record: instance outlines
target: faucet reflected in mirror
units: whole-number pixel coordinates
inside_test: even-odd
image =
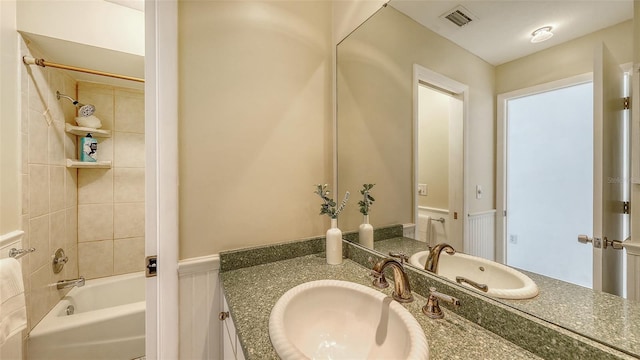
[[[404,226],[404,236],[374,242],[374,250],[382,254],[402,252],[409,256],[427,250],[429,245],[447,243],[461,255],[467,254],[501,262],[508,260],[496,256],[498,246],[508,240],[498,238],[502,213],[496,211],[499,202],[496,148],[499,144],[496,133],[496,95],[593,71],[592,57],[597,42],[618,43],[612,50],[621,64],[632,61],[633,22],[630,15],[596,32],[540,52],[502,64],[490,64],[416,22],[411,13],[402,13],[396,4],[413,2],[392,0],[341,42],[337,48],[337,187],[347,189],[354,188],[366,181],[376,183],[376,198],[380,204],[370,218],[375,230],[392,226]],[[462,184],[456,196],[464,203],[462,207],[435,208],[425,215],[434,218],[445,218],[446,224],[435,223],[433,228],[442,232],[430,242],[418,241],[418,200],[436,194],[432,183],[417,189],[426,183],[415,175],[416,154],[423,155],[412,148],[417,142],[415,121],[417,83],[411,68],[416,63],[446,77],[468,84],[470,96],[464,103],[464,111],[471,119],[462,124],[464,134],[474,134],[459,142],[454,152],[465,156],[452,162],[448,155],[450,165],[456,166],[464,163],[464,172],[456,179]],[[600,333],[567,323],[527,305],[546,300],[541,296],[531,302],[498,301],[613,346],[618,343],[600,337]],[[356,231],[360,218],[354,208],[342,215],[339,226],[346,232]],[[465,276],[456,286],[474,289],[495,299],[483,289],[484,279]],[[522,271],[543,286],[560,283],[544,276]],[[600,13],[608,13],[613,7],[597,0],[589,5],[601,6]],[[610,299],[612,304],[622,304],[621,299],[593,293],[599,298]],[[558,1],[547,11],[562,14],[557,8],[566,5]],[[437,271],[438,257],[432,256],[431,270]],[[526,64],[545,64],[536,71]],[[530,260],[546,264],[550,257]],[[587,289],[576,289],[587,297],[592,292]],[[524,242],[524,236],[520,234],[514,241]],[[465,228],[457,235],[450,229]],[[584,59],[573,64],[567,64],[572,59]],[[627,1],[615,4],[625,6],[633,3]],[[505,6],[516,6],[516,2],[505,2]],[[635,314],[636,306],[630,306],[631,313]],[[407,39],[399,44],[397,38]],[[395,36],[381,36],[392,32]],[[629,351],[639,355],[635,348]],[[566,240],[576,242],[575,237]]]
[[[430,250],[429,254],[425,263],[425,270],[426,270],[432,273],[437,273],[439,261],[442,251],[445,251],[447,254],[452,255],[456,253],[454,248],[448,244],[444,243],[440,243],[435,246]]]

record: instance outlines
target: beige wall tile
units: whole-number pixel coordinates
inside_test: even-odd
[[[121,274],[140,271],[144,270],[145,248],[145,241],[144,237],[135,237],[137,238],[119,239],[114,240],[114,274]]]
[[[64,146],[65,158],[72,159],[77,159],[78,157],[77,144],[77,136],[65,132],[64,142]]]
[[[47,107],[48,95],[50,88],[47,82],[48,74],[46,69],[42,69],[38,67],[31,66],[26,69],[29,75],[28,90],[28,105],[30,109],[40,113],[44,112]]]
[[[92,83],[78,82],[78,97],[80,102],[84,104],[93,104],[96,108],[96,112],[93,114],[100,119],[102,123],[102,129],[107,129],[112,130],[114,125],[114,95],[112,87]]]
[[[29,125],[29,121],[28,123],[29,117],[28,96],[28,92],[27,88],[23,88],[23,90],[21,94],[21,115],[20,113],[21,121],[21,132],[26,134],[27,132],[28,134]]]
[[[144,134],[140,134],[117,132],[116,131],[114,141],[115,146],[114,149],[114,167],[134,167],[143,168],[145,164]]]
[[[52,285],[52,273],[49,266],[43,266],[33,273],[30,277],[31,288],[29,305],[30,309],[29,314],[31,317],[31,326],[33,327],[47,314],[51,307],[51,303],[56,293],[56,291]]]
[[[69,250],[66,247],[66,211],[62,210],[57,212],[51,213],[49,216],[49,246],[52,256],[58,248],[62,248],[65,252]]]
[[[144,236],[144,203],[119,203],[114,205],[114,239],[136,237]]]
[[[73,279],[77,278],[83,274],[79,274],[78,267],[78,249],[77,245],[64,250],[68,258],[68,262],[65,265],[61,273],[52,275],[56,281],[64,279]]]
[[[122,132],[144,133],[144,94],[141,92],[135,92],[116,89],[115,92],[115,130]]]
[[[123,202],[143,202],[145,197],[145,175],[144,168],[114,168],[114,202],[118,203]]]
[[[65,180],[66,168],[62,166],[50,166],[49,170],[50,182],[50,211],[53,212],[65,209]]]
[[[87,205],[78,205],[78,242],[80,243],[89,241],[113,239],[113,204],[89,204]]]
[[[98,160],[103,161],[114,161],[114,142],[113,138],[98,138],[98,147],[97,154]]]
[[[48,128],[48,163],[55,165],[65,165],[65,153],[64,142],[66,137],[64,129],[64,123],[58,121],[54,121]]]
[[[57,99],[56,92],[57,91],[64,94],[73,96],[73,94],[67,93],[64,87],[64,78],[62,73],[58,70],[51,69],[49,73],[49,81],[51,90],[48,94],[48,108],[54,120],[60,122],[65,123],[64,111],[63,107],[65,103],[71,103],[66,99],[62,99],[64,98]]]
[[[65,203],[67,208],[77,206],[77,176],[78,170],[73,168],[67,168],[65,174]]]
[[[65,248],[71,248],[77,246],[78,234],[78,212],[77,207],[66,208],[66,213],[65,220],[66,218],[65,237]]]
[[[28,153],[29,159],[28,157],[29,164],[48,164],[48,125],[41,113],[29,109],[29,114],[28,147],[29,145]]]
[[[29,255],[30,265],[29,273],[32,273],[43,265],[47,264],[50,258],[49,249],[49,215],[39,217],[30,219],[29,224],[29,247],[35,248],[35,251]]]
[[[109,169],[78,169],[78,204],[107,203],[113,203],[113,170]]]
[[[24,174],[28,173],[28,158],[29,154],[28,147],[29,144],[28,139],[28,135],[26,132],[21,134],[21,172]]]
[[[32,218],[40,216],[48,213],[50,204],[49,199],[49,167],[45,165],[30,165],[29,178],[29,213]]]
[[[22,194],[22,214],[24,215],[29,213],[29,175],[27,174],[23,174],[22,177],[22,190],[21,188]]]
[[[113,240],[106,240],[104,241],[97,241],[78,244],[78,262],[79,274],[88,279],[103,277],[113,275]]]

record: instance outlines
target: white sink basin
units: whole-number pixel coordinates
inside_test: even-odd
[[[272,310],[269,321],[269,332],[272,343],[278,355],[284,359],[428,359],[428,344],[422,329],[416,320],[402,305],[380,292],[359,284],[334,280],[320,280],[302,284],[287,291],[277,302]]]
[[[480,285],[486,285],[489,289],[485,292],[473,286],[467,281],[460,279],[459,283],[463,285],[477,290],[493,297],[505,299],[526,299],[534,297],[538,294],[538,288],[531,278],[520,272],[512,268],[499,263],[478,257],[460,253],[456,253],[451,255],[443,251],[440,255],[437,274],[453,281],[460,277]],[[423,270],[429,253],[427,250],[413,254],[409,259],[409,263]]]

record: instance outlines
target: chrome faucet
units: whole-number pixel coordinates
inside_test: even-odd
[[[446,251],[449,255],[453,255],[456,252],[454,248],[448,244],[444,243],[439,243],[430,250],[429,254],[425,263],[425,270],[433,273],[437,273],[438,265],[440,256],[442,251]]]
[[[391,266],[393,270],[394,290],[392,296],[397,302],[406,303],[413,301],[413,297],[407,275],[402,264],[396,260],[391,258],[385,258],[376,263],[373,267],[372,274],[375,278],[373,282],[373,285],[379,288],[387,288],[389,285],[383,273],[388,266]]]
[[[77,279],[61,280],[57,282],[57,289],[59,290],[75,286],[80,287],[85,285],[85,278],[81,276]]]

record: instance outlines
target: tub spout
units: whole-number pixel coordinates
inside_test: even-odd
[[[76,286],[80,287],[85,285],[85,278],[81,276],[81,277],[77,279],[61,280],[57,282],[57,288],[58,290]]]

